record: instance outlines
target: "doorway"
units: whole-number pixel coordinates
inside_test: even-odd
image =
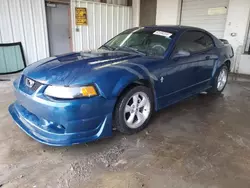
[[[156,12],[157,0],[141,0],[140,7],[140,26],[144,26],[155,25],[156,21]]]
[[[50,51],[50,55],[53,56],[71,52],[72,51],[70,46],[71,42],[70,23],[70,13],[69,15],[70,5],[68,4],[47,4],[46,7],[47,22],[48,28],[48,34]]]
[[[245,46],[245,52],[244,50],[245,53],[250,55],[250,20],[248,26],[246,41]],[[250,19],[250,13],[249,15],[249,21]]]

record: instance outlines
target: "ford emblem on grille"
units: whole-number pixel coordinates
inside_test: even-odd
[[[32,80],[28,78],[26,78],[25,81],[27,87],[32,88],[34,86],[35,82]]]

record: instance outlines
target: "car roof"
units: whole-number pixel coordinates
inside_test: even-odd
[[[192,29],[199,30],[203,30],[203,29],[196,27],[189,26],[179,25],[154,25],[150,26],[142,26],[145,28],[155,29],[164,30],[171,30],[182,31]]]
[[[136,27],[129,29],[123,32],[125,32],[132,31],[137,29],[148,30],[157,30],[169,32],[176,33],[181,33],[188,30],[194,30],[204,32],[208,34],[214,38],[214,36],[209,32],[204,29],[196,27],[191,26],[177,25],[154,25],[150,26],[146,26]]]

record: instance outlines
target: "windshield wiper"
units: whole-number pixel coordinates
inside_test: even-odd
[[[114,51],[115,49],[115,48],[107,45],[103,45],[103,46],[100,47],[102,48],[106,48],[107,50]]]
[[[131,51],[137,53],[141,55],[146,55],[144,56],[148,55],[146,53],[139,50],[138,49],[126,46],[122,46],[118,47],[114,50],[120,50]]]

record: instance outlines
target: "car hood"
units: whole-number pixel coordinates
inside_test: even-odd
[[[95,50],[97,51],[71,53],[53,57],[47,58],[32,64],[25,69],[23,73],[26,76],[32,79],[44,84],[55,85],[65,85],[65,86],[81,84],[78,80],[84,80],[88,82],[92,82],[96,72],[103,70],[98,68],[100,67],[111,66],[120,63],[126,62],[133,59],[141,59],[145,58],[139,55],[118,51]]]

